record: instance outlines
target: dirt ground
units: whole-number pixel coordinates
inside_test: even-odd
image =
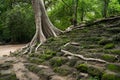
[[[25,46],[25,44],[18,44],[16,45],[0,45],[0,57],[2,57],[4,55],[9,55],[11,53],[9,52],[14,52],[16,50],[21,48]]]

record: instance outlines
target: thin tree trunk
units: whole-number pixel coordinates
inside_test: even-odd
[[[78,0],[74,0],[74,16],[73,25],[76,26],[77,26],[77,14],[78,4]]]
[[[103,10],[103,17],[105,17],[106,19],[107,15],[107,11],[109,2],[109,0],[104,0],[104,1],[103,5],[104,3]]]

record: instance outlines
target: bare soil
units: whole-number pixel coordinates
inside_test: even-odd
[[[13,45],[0,45],[0,57],[2,57],[4,55],[10,55],[10,52],[13,52],[25,46],[25,44],[17,44]]]

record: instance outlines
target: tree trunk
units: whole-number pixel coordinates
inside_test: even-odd
[[[42,44],[43,43],[48,39],[46,38],[53,37],[58,37],[56,36],[62,32],[62,31],[53,26],[53,25],[48,17],[47,13],[46,12],[43,0],[32,0],[32,4],[35,16],[36,30],[36,32],[33,38],[28,46],[27,52],[26,50],[25,53],[27,53],[30,49],[30,53],[31,51],[36,44],[38,43]]]
[[[76,26],[77,26],[77,14],[78,4],[78,0],[74,0],[74,14],[73,25]]]
[[[103,5],[104,3],[103,10],[103,17],[105,17],[106,19],[107,15],[107,11],[109,2],[109,0],[104,0],[104,1]]]

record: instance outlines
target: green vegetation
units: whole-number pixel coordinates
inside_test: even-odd
[[[111,50],[110,52],[111,54],[115,54],[120,55],[120,50],[116,49],[117,50]]]
[[[64,57],[55,57],[50,60],[50,65],[54,67],[57,67],[62,65],[67,62],[67,59]]]
[[[110,44],[106,44],[104,47],[104,49],[111,49],[115,47],[116,46],[112,43],[108,43]]]
[[[0,75],[0,80],[19,80],[17,79],[15,74],[7,74],[5,75]]]
[[[118,75],[110,73],[104,73],[102,77],[102,80],[119,80],[120,78]]]
[[[53,71],[63,76],[65,76],[72,73],[70,72],[72,71],[71,68],[70,68],[66,66],[61,66],[63,67],[56,67],[52,70],[55,70]]]
[[[31,3],[30,1],[18,1],[20,0],[15,1],[9,0],[10,1],[5,0],[1,0],[0,3],[0,38],[0,42],[6,42],[4,43],[10,42],[14,43],[17,42],[22,43],[29,42],[33,36],[35,32],[35,27],[34,16],[32,8]],[[106,16],[110,16],[117,15],[120,13],[119,0],[110,0],[106,3],[108,4],[106,9],[108,10],[104,11],[104,1],[94,0],[96,1],[90,0],[80,0],[79,2],[78,0],[77,15],[78,15],[77,20],[78,23],[83,23],[87,22],[89,23],[96,19],[101,18]],[[50,19],[55,26],[63,30],[64,30],[68,27],[73,24],[73,22],[75,15],[73,9],[74,6],[76,2],[72,1],[74,0],[69,0],[64,2],[60,0],[49,0],[51,1],[45,0],[45,4],[48,15],[49,15]],[[115,28],[111,29],[110,29],[107,31],[118,33],[119,31],[119,29]],[[86,33],[87,32],[90,30],[84,29],[82,32]],[[106,15],[104,15],[102,14],[106,12]],[[32,35],[29,35],[30,34]]]
[[[114,62],[116,60],[115,56],[108,54],[103,54],[101,57],[101,59],[103,59],[107,61]]]
[[[108,64],[107,67],[109,70],[117,72],[120,72],[120,65],[114,64]]]
[[[105,39],[101,39],[98,43],[101,45],[105,45],[112,42],[111,40]]]
[[[82,72],[87,72],[88,68],[88,65],[86,64],[80,64],[76,66],[77,70],[81,71]]]

